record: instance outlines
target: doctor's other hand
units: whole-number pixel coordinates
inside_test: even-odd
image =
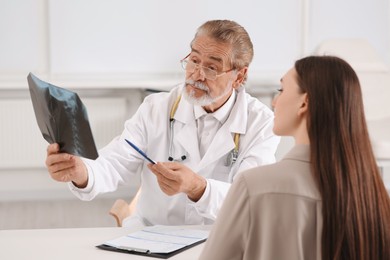
[[[64,153],[60,153],[58,143],[53,143],[55,144],[50,144],[47,148],[46,166],[52,178],[57,181],[62,182],[68,182],[72,181],[74,185],[80,188],[85,188],[88,183],[88,173],[86,167],[83,162],[79,157],[70,154]]]
[[[171,196],[181,192],[185,193],[188,197],[190,199],[195,202],[199,200],[202,196],[206,188],[207,183],[206,179],[200,176],[184,165],[176,162],[159,162],[155,164],[148,164],[148,168],[154,173],[157,178],[158,183],[162,191],[166,194]]]

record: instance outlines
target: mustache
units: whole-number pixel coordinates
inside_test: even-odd
[[[208,93],[209,93],[209,89],[207,85],[203,84],[202,82],[191,80],[186,80],[185,83],[186,85],[190,85],[194,86],[194,87],[207,92]]]

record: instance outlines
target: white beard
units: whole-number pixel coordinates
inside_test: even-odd
[[[209,88],[204,84],[203,83],[191,80],[186,80],[184,88],[184,90],[182,93],[183,97],[191,104],[199,106],[207,106],[212,104],[219,100],[219,99],[227,94],[231,89],[232,85],[232,81],[229,81],[229,82],[225,89],[223,93],[216,97],[212,97],[210,94]],[[187,84],[192,85],[192,86],[201,90],[205,91],[204,95],[200,97],[196,97],[195,95],[195,91],[193,90],[188,90],[187,88]]]

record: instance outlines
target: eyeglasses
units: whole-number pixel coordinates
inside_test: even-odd
[[[193,62],[194,61],[188,60],[185,59],[189,56],[188,54],[185,58],[180,61],[182,67],[186,72],[193,73],[198,69],[200,70],[201,68],[201,72],[205,78],[211,80],[215,80],[219,77],[233,70],[235,69],[233,68],[229,70],[225,71],[224,71],[218,74],[219,73],[215,70],[201,65]]]

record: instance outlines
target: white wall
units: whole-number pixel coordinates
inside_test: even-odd
[[[273,72],[280,73],[289,68],[294,60],[313,51],[320,42],[333,37],[366,38],[376,49],[387,63],[390,64],[390,7],[389,0],[316,0],[288,0],[266,1],[244,0],[239,1],[227,0],[202,0],[192,1],[172,0],[168,1],[150,0],[137,1],[119,0],[106,1],[99,0],[0,0],[0,79],[12,77],[24,81],[26,74],[31,71],[41,74],[57,75],[80,74],[104,75],[165,73],[180,72],[179,60],[189,52],[189,44],[197,27],[207,19],[234,19],[245,27],[251,35],[255,48],[255,56],[250,70],[263,74]]]
[[[54,84],[84,92],[82,98],[87,102],[93,131],[100,147],[120,131],[124,120],[133,113],[141,100],[142,93],[136,88],[167,88],[182,80],[182,73],[178,61],[190,51],[189,44],[198,26],[209,19],[232,19],[244,26],[250,34],[255,48],[255,55],[249,74],[249,89],[269,102],[270,89],[274,88],[282,75],[293,63],[295,59],[312,53],[323,40],[334,38],[364,38],[370,42],[386,64],[390,65],[390,0],[277,0],[273,1],[255,0],[200,0],[194,1],[172,0],[144,0],[140,1],[116,0],[0,0],[0,109],[0,199],[10,199],[16,193],[18,198],[40,198],[54,191],[64,194],[68,194],[64,185],[58,185],[45,179],[44,161],[46,144],[42,139],[34,120],[28,93],[26,77],[30,71]],[[115,121],[109,133],[101,134],[101,126],[114,117]],[[101,107],[108,107],[111,114],[101,113]]]

